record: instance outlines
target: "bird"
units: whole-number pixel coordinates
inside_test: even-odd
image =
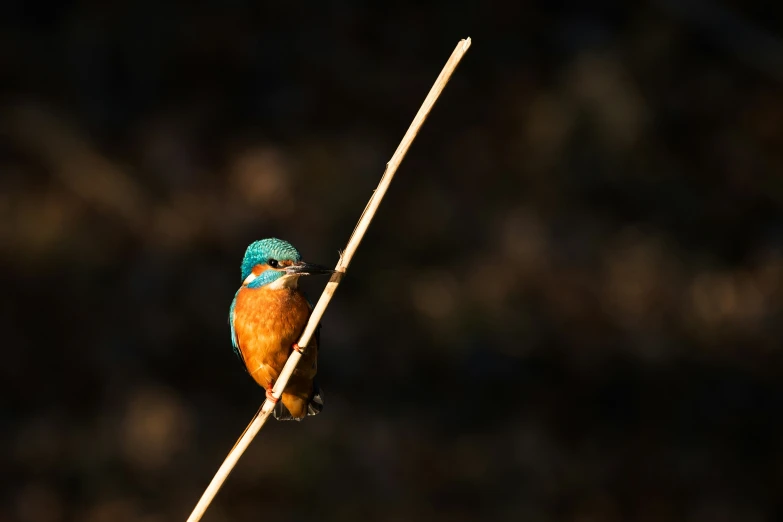
[[[278,401],[272,394],[272,389],[292,350],[299,350],[297,343],[311,315],[312,306],[298,286],[300,276],[334,273],[334,271],[322,266],[303,262],[300,252],[288,242],[277,238],[269,238],[252,242],[247,248],[241,264],[242,283],[230,305],[229,322],[234,351],[256,383],[266,390],[266,399],[274,403],[273,416],[279,420],[301,420],[307,416],[317,415],[323,408],[323,393],[314,379],[317,372],[317,360],[320,341],[320,324]]]

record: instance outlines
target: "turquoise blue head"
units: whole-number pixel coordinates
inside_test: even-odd
[[[303,262],[300,252],[288,242],[277,238],[269,238],[252,242],[246,250],[241,267],[243,284],[252,288],[256,288],[267,285],[272,285],[282,287],[295,287],[299,277],[303,275],[328,274],[334,271],[321,266]]]

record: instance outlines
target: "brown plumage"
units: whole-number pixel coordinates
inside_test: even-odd
[[[267,285],[256,288],[244,286],[237,293],[234,311],[233,322],[237,343],[248,372],[259,385],[269,390],[274,384],[308,321],[312,308],[303,294],[297,287],[295,278],[289,285]],[[317,372],[318,335],[312,339],[281,397],[281,401],[292,417],[299,420],[305,417],[309,410],[313,413],[311,403],[314,393],[314,378]],[[270,267],[255,266],[252,272],[257,275]]]

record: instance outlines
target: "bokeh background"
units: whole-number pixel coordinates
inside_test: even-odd
[[[469,521],[777,521],[783,512],[783,394],[780,321],[783,311],[783,52],[780,5],[737,1],[631,3],[403,2],[385,6],[352,1],[256,4],[252,2],[159,3],[143,2],[12,2],[0,8],[0,323],[3,360],[0,366],[0,521],[154,522],[184,519],[264,396],[232,355],[227,319],[245,246],[255,239],[277,235],[292,242],[313,262],[333,265],[413,115],[460,37],[472,36],[472,47],[415,143],[324,319],[320,379],[328,401],[321,416],[301,423],[270,423],[257,438],[208,512],[205,521]],[[316,297],[325,279],[304,283]]]

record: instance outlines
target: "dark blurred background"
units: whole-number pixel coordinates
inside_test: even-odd
[[[783,302],[783,44],[779,38],[782,4],[672,1],[617,5],[611,3],[493,2],[369,5],[361,2],[301,3],[205,2],[195,6],[154,2],[7,3],[0,10],[0,337],[3,348],[0,430],[0,522],[157,522],[184,519],[264,397],[232,354],[227,318],[246,244],[271,235],[290,240],[311,261],[333,266],[392,153],[457,40],[471,35],[474,43],[403,164],[324,320],[320,378],[328,402],[322,415],[302,423],[269,423],[234,471],[204,521],[352,521],[768,521],[783,516],[782,326]],[[325,279],[305,282],[311,297],[317,297]]]

